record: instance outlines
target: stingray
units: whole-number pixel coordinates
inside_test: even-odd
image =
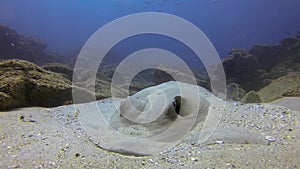
[[[300,97],[285,97],[283,98],[282,98],[272,101],[271,104],[276,105],[284,106],[285,107],[291,110],[298,111],[300,111]]]
[[[251,133],[244,129],[228,127],[220,127],[219,123],[222,117],[225,103],[223,100],[216,97],[207,90],[199,86],[189,84],[181,82],[170,81],[159,85],[147,88],[133,95],[126,98],[118,98],[102,100],[102,101],[78,105],[77,108],[80,112],[79,116],[79,120],[84,131],[93,142],[103,149],[121,154],[139,156],[153,155],[169,149],[183,142],[187,143],[192,142],[202,144],[209,144],[219,140],[227,142],[243,143],[266,144],[262,136],[256,133]]]

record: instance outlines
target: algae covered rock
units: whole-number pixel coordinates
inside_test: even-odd
[[[73,69],[70,66],[59,63],[50,63],[46,64],[40,67],[46,70],[52,71],[53,72],[60,73],[64,75],[70,80],[72,80],[73,73]]]
[[[17,100],[14,99],[9,95],[3,92],[0,92],[0,110],[3,109],[5,109],[9,107],[15,107],[17,104],[18,106],[18,104]]]
[[[0,105],[0,109],[4,109],[17,107],[28,106],[55,106],[62,105],[66,101],[72,100],[72,89],[71,82],[67,78],[60,74],[54,73],[43,69],[32,63],[26,61],[20,60],[6,60],[0,62],[0,93],[1,100]]]
[[[238,84],[234,83],[231,83],[227,85],[227,99],[230,99],[238,101],[241,100],[241,99],[246,93],[244,89]]]
[[[12,107],[24,106],[27,104],[26,99],[26,87],[25,83],[24,78],[23,78],[19,76],[7,76],[6,77],[7,73],[3,74],[5,73],[1,72],[1,67],[0,69],[1,74],[0,77],[0,101],[1,99],[0,105],[0,109],[4,109]],[[1,64],[0,67],[2,66]]]
[[[300,97],[300,72],[293,72],[281,77],[274,80],[267,86],[258,91],[258,93],[260,96],[263,102],[270,102],[283,97],[290,97],[295,96]]]
[[[262,101],[258,93],[254,91],[251,91],[247,93],[241,100],[241,102],[246,103],[261,103]]]

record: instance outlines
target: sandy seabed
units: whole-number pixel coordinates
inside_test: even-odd
[[[196,144],[192,142],[184,142],[176,146],[171,149],[154,156],[138,157],[126,156],[111,152],[102,149],[92,140],[87,137],[82,129],[77,117],[78,115],[73,105],[69,105],[50,109],[44,108],[26,108],[3,112],[0,112],[0,168],[300,168],[300,111],[293,111],[283,107],[269,104],[243,104],[235,102],[226,102],[226,107],[222,118],[220,124],[232,128],[242,128],[260,133],[262,137],[271,136],[277,140],[268,144],[256,144],[219,142],[210,144]],[[99,101],[99,104],[109,102],[109,99]],[[227,131],[229,138],[231,131]]]

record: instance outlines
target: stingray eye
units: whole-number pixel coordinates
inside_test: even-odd
[[[173,104],[174,105],[176,114],[180,115],[178,114],[180,114],[181,104],[181,97],[180,96],[176,96],[174,99]]]

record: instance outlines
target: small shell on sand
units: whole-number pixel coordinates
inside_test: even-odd
[[[271,136],[266,136],[266,140],[269,142],[275,142],[276,140],[276,138]]]
[[[199,161],[198,160],[198,158],[196,157],[192,157],[191,160],[195,162]]]
[[[224,144],[224,141],[216,141],[216,144]]]

